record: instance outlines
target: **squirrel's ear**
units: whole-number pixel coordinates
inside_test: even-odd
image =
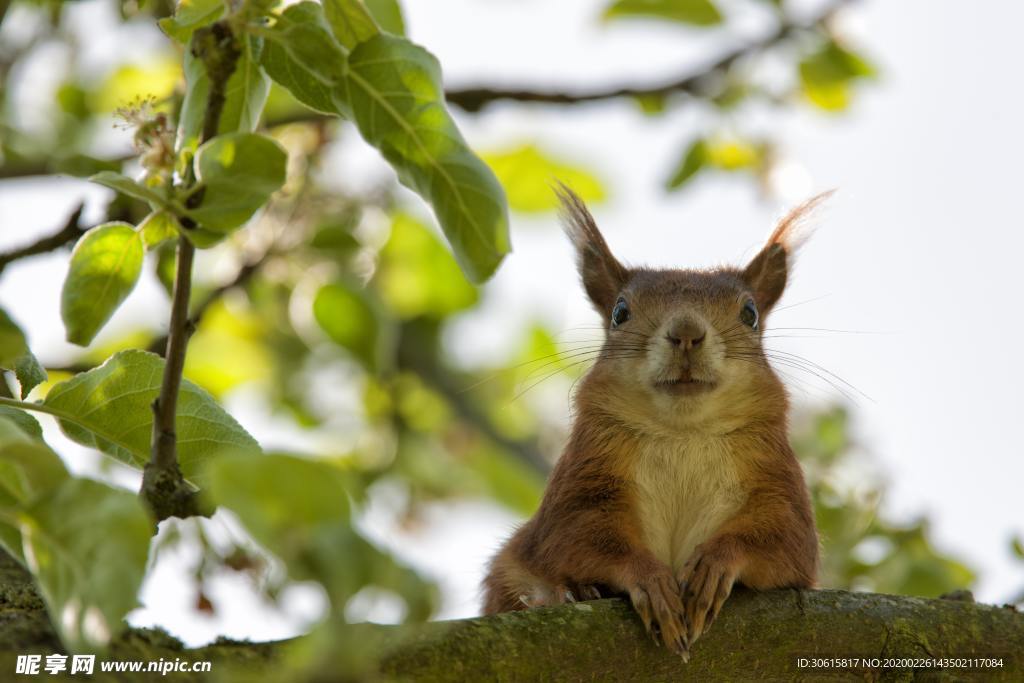
[[[784,291],[795,251],[801,246],[808,236],[806,230],[807,219],[818,205],[832,195],[834,191],[827,191],[811,198],[793,209],[781,219],[771,234],[766,244],[744,269],[743,278],[752,289],[758,308],[763,315],[770,311]]]
[[[561,204],[561,212],[564,228],[577,251],[577,265],[585,290],[600,314],[607,316],[612,309],[619,293],[628,280],[628,270],[613,256],[588,209],[578,195],[562,183],[558,183],[555,190]]]

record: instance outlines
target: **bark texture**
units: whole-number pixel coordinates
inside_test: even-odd
[[[650,641],[629,606],[622,600],[605,600],[471,619],[411,626],[361,626],[352,630],[352,638],[393,641],[382,667],[386,678],[419,681],[552,681],[941,680],[1024,681],[1024,614],[1013,609],[945,599],[925,599],[829,590],[807,591],[736,592],[710,630],[694,647],[688,664]],[[187,650],[175,639],[159,631],[132,629],[118,639],[109,655],[115,659],[213,660],[214,675],[189,673],[115,675],[95,673],[89,680],[212,681],[236,664],[257,672],[273,664],[282,644],[221,641],[206,647]],[[0,557],[0,680],[14,680],[16,654],[49,654],[61,651],[43,604],[27,573],[11,557]],[[844,669],[798,668],[798,657],[923,658],[1002,658],[1000,668],[913,669],[903,666],[888,668],[855,667]]]

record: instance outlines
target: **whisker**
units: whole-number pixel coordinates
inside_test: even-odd
[[[527,387],[516,394],[511,400],[512,403],[517,400],[523,395],[541,383],[557,375],[561,372],[575,366],[595,360],[597,358],[585,358],[571,363],[564,368],[560,368],[554,371],[549,373],[540,379],[534,382]],[[617,354],[606,357],[615,359],[626,358],[636,358],[641,356],[630,354],[621,354]]]

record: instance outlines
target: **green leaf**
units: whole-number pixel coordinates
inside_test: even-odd
[[[146,250],[151,250],[166,241],[178,237],[180,226],[175,216],[167,211],[154,211],[146,217],[137,229],[142,238]]]
[[[63,284],[61,304],[61,315],[66,328],[68,341],[81,346],[87,346],[135,286],[141,271],[144,252],[142,240],[131,225],[123,222],[111,222],[92,228],[79,240],[72,254],[69,272]]]
[[[67,648],[72,651],[93,651],[103,647],[125,627],[124,616],[137,605],[136,596],[145,572],[153,523],[137,495],[86,479],[67,478],[53,491],[19,513],[27,566],[35,577],[54,624]]]
[[[15,361],[29,350],[23,332],[1,307],[0,309],[0,368],[13,369]]]
[[[405,25],[401,5],[398,0],[366,0],[365,5],[382,30],[397,35],[405,35]]]
[[[275,141],[265,136],[248,133],[234,133],[219,136],[205,143],[198,149],[195,159],[197,181],[202,184],[202,199],[199,206],[189,211],[189,215],[203,227],[216,233],[228,233],[245,223],[285,182],[287,156],[283,148]]]
[[[0,406],[0,484],[0,489],[5,495],[1,497],[9,504],[22,505],[30,503],[43,494],[53,489],[69,476],[62,461],[42,440],[41,429],[32,417],[21,411],[7,406]]]
[[[155,209],[164,207],[168,205],[168,200],[162,192],[139,183],[119,173],[108,171],[103,171],[90,177],[90,181],[110,188],[125,195],[147,202]]]
[[[154,264],[154,270],[158,281],[169,297],[173,297],[173,292],[174,280],[176,276],[176,257],[177,247],[176,243],[170,242],[165,242],[156,247],[156,260]]]
[[[259,62],[263,44],[262,40],[249,36],[242,44],[242,50],[234,71],[225,85],[225,103],[219,120],[218,134],[238,132],[251,133],[256,129],[270,89],[270,81]],[[191,50],[186,50],[184,61],[186,88],[178,130],[178,150],[194,148],[200,139],[208,101],[210,82],[204,63],[192,54]]]
[[[262,55],[262,64],[273,80],[288,89],[294,97],[307,106],[320,112],[342,115],[346,108],[335,100],[344,95],[341,85],[346,56],[346,52],[334,37],[319,4],[311,2],[302,2],[289,7],[280,15],[272,28],[265,33],[266,45]]]
[[[527,144],[507,150],[483,155],[483,159],[493,170],[506,191],[510,208],[517,211],[528,213],[551,211],[558,208],[557,198],[552,189],[552,184],[556,179],[571,187],[583,199],[592,203],[602,201],[606,195],[605,187],[596,176],[586,170],[554,158],[535,145]]]
[[[0,511],[4,511],[6,521],[0,522],[0,544],[20,561],[25,562],[22,537],[17,525],[16,513],[67,478],[67,471],[61,460],[42,440],[42,430],[36,420],[23,411],[7,406],[0,406]]]
[[[381,33],[358,45],[349,56],[346,80],[347,98],[355,121],[364,138],[378,149],[397,171],[400,180],[431,203],[459,264],[472,281],[480,282],[491,276],[510,249],[506,200],[501,186],[490,169],[469,149],[444,105],[440,68],[436,60],[428,51],[400,38]]]
[[[804,93],[810,101],[820,108],[830,111],[840,111],[849,105],[851,86],[854,81],[873,77],[876,73],[875,68],[860,56],[842,47],[833,41],[828,41],[825,45],[802,60],[799,65],[799,74]]]
[[[310,459],[284,455],[268,455],[256,457],[227,453],[207,465],[202,472],[207,485],[203,491],[214,503],[232,509],[255,539],[285,562],[293,579],[301,580],[324,580],[323,567],[319,567],[314,555],[324,550],[317,547],[324,542],[323,531],[328,530],[338,533],[338,541],[350,532],[350,511],[346,490],[350,485],[342,470],[329,464]]]
[[[1011,548],[1015,557],[1021,560],[1024,560],[1024,540],[1019,536],[1014,536],[1011,540]]]
[[[68,437],[80,444],[97,449],[128,465],[141,469],[149,459],[152,424],[151,402],[158,396],[162,379],[164,361],[154,354],[130,349],[114,355],[100,366],[55,385],[48,393],[43,403],[44,408],[58,417],[61,428]],[[193,480],[199,465],[224,448],[258,449],[258,444],[206,391],[186,380],[182,383],[178,404],[176,428],[179,463],[186,477]]]
[[[187,44],[193,32],[197,29],[210,24],[219,19],[225,10],[224,0],[180,0],[173,16],[162,19],[158,22],[161,29],[171,38],[183,44]]]
[[[23,399],[37,386],[48,379],[48,375],[46,371],[32,353],[28,352],[15,359],[13,370],[20,385],[20,397]]]
[[[668,190],[678,189],[693,179],[697,174],[706,169],[714,169],[730,172],[749,170],[755,170],[762,167],[769,153],[769,147],[764,143],[731,136],[729,137],[715,137],[696,140],[689,146],[666,184]]]
[[[319,581],[325,588],[336,613],[342,612],[349,598],[366,585],[375,585],[395,591],[407,601],[411,619],[425,619],[434,607],[434,594],[422,579],[359,536],[352,528],[346,491],[351,491],[354,483],[336,466],[310,459],[284,455],[253,457],[227,454],[205,467],[206,493],[214,502],[233,511],[257,541],[281,559],[293,579]]]
[[[722,23],[722,15],[711,0],[616,0],[604,10],[604,19],[640,17],[648,17],[672,21],[697,26],[712,26]]]
[[[351,352],[356,358],[371,370],[379,369],[384,361],[385,336],[382,328],[381,317],[365,288],[341,282],[324,285],[318,292],[313,303],[314,316],[321,327],[334,342]]]
[[[707,162],[707,142],[702,139],[698,139],[689,146],[683,155],[677,167],[672,173],[667,183],[667,189],[678,189],[694,178],[705,166]]]
[[[478,300],[478,292],[466,279],[449,252],[435,233],[409,216],[401,214],[394,218],[389,238],[380,253],[379,264],[373,281],[388,306],[402,318],[409,319],[424,316],[440,319],[471,306]]]
[[[750,140],[737,137],[724,137],[707,140],[705,147],[705,154],[708,165],[724,171],[734,171],[757,168],[763,161],[768,148],[765,144]]]
[[[5,405],[0,405],[0,419],[5,419],[11,422],[27,435],[33,438],[41,440],[43,437],[42,429],[38,421],[26,411]]]
[[[351,50],[360,44],[380,34],[380,30],[370,12],[361,0],[323,0],[324,13],[333,32],[338,41],[346,48]]]

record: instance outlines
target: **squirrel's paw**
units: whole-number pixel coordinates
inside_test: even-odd
[[[710,626],[730,594],[738,573],[734,565],[724,553],[716,552],[714,547],[709,547],[699,545],[680,573],[679,581],[684,607],[684,611],[688,627],[687,642],[692,645]]]
[[[647,631],[656,642],[660,639],[667,647],[687,660],[689,656],[687,633],[683,615],[683,606],[679,591],[679,585],[668,571],[645,577],[629,590],[629,596]]]

